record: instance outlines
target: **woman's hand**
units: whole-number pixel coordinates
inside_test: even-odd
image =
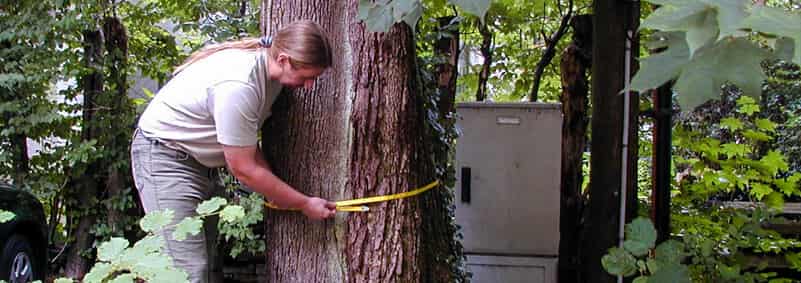
[[[313,197],[309,197],[308,199],[301,208],[304,215],[311,219],[318,220],[325,219],[334,216],[336,211],[336,204],[332,202],[328,201],[324,199]]]

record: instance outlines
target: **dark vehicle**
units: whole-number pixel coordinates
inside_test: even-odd
[[[30,282],[44,279],[47,265],[47,228],[43,208],[40,202],[31,194],[17,189],[9,185],[0,183],[0,209],[14,213],[15,217],[11,220],[0,224],[0,264],[0,279],[10,283],[19,282]]]

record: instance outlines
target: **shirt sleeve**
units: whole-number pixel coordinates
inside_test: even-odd
[[[238,81],[226,81],[216,84],[208,89],[212,104],[211,106],[217,135],[217,140],[220,144],[232,146],[247,146],[256,145],[258,141],[259,119],[259,97],[254,87],[246,83]]]

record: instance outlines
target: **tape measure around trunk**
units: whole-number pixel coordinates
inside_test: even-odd
[[[371,209],[365,204],[369,204],[412,197],[427,191],[438,186],[440,181],[436,180],[435,181],[425,186],[406,192],[388,195],[377,196],[347,200],[339,201],[335,202],[337,211],[348,212],[367,212]],[[284,210],[268,202],[264,202],[267,208]],[[298,209],[289,209],[293,211]]]

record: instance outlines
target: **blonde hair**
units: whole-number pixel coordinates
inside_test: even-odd
[[[263,48],[269,48],[269,55],[275,60],[281,52],[288,55],[290,64],[294,68],[307,68],[312,67],[327,68],[332,65],[332,53],[329,40],[323,32],[321,27],[313,21],[301,20],[289,24],[281,28],[272,39],[258,38],[248,38],[216,44],[205,47],[189,56],[183,64],[177,67],[173,74],[177,74],[188,66],[217,52],[228,49],[236,49],[255,50]]]

